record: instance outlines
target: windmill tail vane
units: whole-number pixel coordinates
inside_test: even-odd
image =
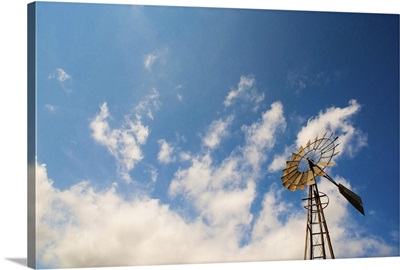
[[[359,196],[353,192],[349,189],[339,183],[339,190],[342,195],[363,215],[365,215],[362,201],[360,196]]]
[[[336,150],[338,137],[333,137],[333,133],[327,136],[327,132],[320,138],[316,137],[313,141],[309,140],[305,146],[300,146],[297,153],[292,153],[291,160],[287,161],[281,178],[283,186],[287,189],[293,192],[297,190],[304,190],[307,185],[309,187],[308,196],[305,200],[309,203],[305,207],[307,211],[306,239],[304,259],[326,259],[329,254],[331,259],[335,259],[324,211],[329,202],[329,199],[326,194],[318,191],[316,177],[324,177],[337,187],[341,195],[363,215],[365,215],[362,201],[360,196],[341,184],[334,181],[325,171],[326,168],[334,165],[331,159],[339,153]],[[328,201],[324,203],[320,199],[325,197]]]
[[[339,183],[339,184],[332,179],[328,174],[324,174],[323,177],[327,179],[332,183],[338,187],[340,194],[342,194],[351,204],[354,207],[363,215],[365,215],[362,201],[361,197],[346,187]],[[313,162],[308,159],[308,161],[311,165],[309,166],[317,167],[319,166],[311,163]]]

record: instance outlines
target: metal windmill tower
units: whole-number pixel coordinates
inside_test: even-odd
[[[317,137],[311,142],[309,140],[305,147],[300,146],[297,153],[292,153],[291,160],[286,162],[286,167],[283,171],[283,175],[281,179],[284,187],[290,191],[303,190],[308,186],[308,197],[302,200],[307,202],[305,206],[307,213],[306,236],[305,244],[304,259],[320,259],[335,258],[330,237],[327,223],[325,218],[324,209],[329,205],[329,199],[327,195],[319,191],[317,185],[316,177],[324,177],[338,187],[339,191],[360,213],[364,215],[364,210],[361,198],[356,194],[341,184],[336,183],[324,170],[325,168],[333,165],[332,158],[338,154],[335,149],[338,145],[336,141],[338,137],[332,138],[333,134],[326,138],[326,132],[322,138]]]

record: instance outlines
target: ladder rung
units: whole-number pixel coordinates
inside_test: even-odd
[[[311,235],[325,234],[327,233],[324,231],[322,232],[312,233]]]
[[[313,208],[312,213],[320,213],[322,212],[318,209],[314,209]]]

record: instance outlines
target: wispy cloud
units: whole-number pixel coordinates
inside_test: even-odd
[[[292,148],[287,146],[282,154],[275,154],[272,161],[268,167],[268,171],[270,172],[274,172],[282,170],[286,167],[286,161],[290,160],[291,150]]]
[[[153,88],[149,95],[146,96],[144,100],[139,103],[135,108],[135,114],[137,119],[140,120],[142,119],[143,115],[146,115],[149,119],[153,120],[154,118],[154,112],[158,111],[160,109],[161,103],[159,100],[160,93],[156,90],[158,89]]]
[[[193,157],[189,154],[191,153],[184,152],[180,152],[179,155],[180,160],[183,161],[190,161],[192,158]]]
[[[324,73],[314,74],[307,74],[309,75],[299,73],[289,72],[288,75],[288,81],[291,87],[298,89],[296,90],[301,90],[306,88],[307,87],[311,87],[318,83],[318,82],[324,75]]]
[[[53,79],[58,81],[61,86],[64,90],[65,91],[69,93],[72,92],[72,89],[68,88],[67,85],[69,85],[72,81],[72,76],[62,69],[60,68],[56,68],[53,72],[48,75],[48,78],[49,80]]]
[[[139,119],[133,120],[126,118],[126,127],[123,127],[112,129],[109,124],[109,113],[107,104],[105,101],[100,107],[100,111],[90,123],[90,127],[92,131],[92,136],[95,140],[97,142],[105,146],[110,154],[117,160],[118,170],[122,178],[129,183],[131,180],[129,173],[134,167],[136,163],[140,162],[143,158],[143,154],[141,149],[141,145],[145,144],[150,131],[148,127],[143,125]]]
[[[49,73],[48,79],[55,79],[59,81],[60,82],[64,82],[72,79],[71,75],[67,73],[67,72],[60,68],[56,68],[54,72],[50,74]]]
[[[236,89],[232,89],[228,94],[225,99],[224,104],[225,106],[229,106],[232,104],[233,100],[237,98],[243,93],[247,90],[249,90],[253,85],[255,81],[254,77],[250,76],[241,76],[240,80]]]
[[[254,87],[255,83],[255,77],[253,76],[241,76],[238,84],[236,88],[230,90],[223,103],[225,107],[228,107],[232,105],[236,99],[243,99],[247,101],[252,101],[256,104],[254,104],[254,108],[258,109],[258,105],[265,99],[264,94],[262,94],[258,93]]]
[[[158,141],[160,148],[160,150],[157,156],[158,161],[162,163],[167,164],[175,161],[175,157],[173,156],[174,148],[164,140],[160,140]]]
[[[286,79],[287,79],[287,84],[289,88],[294,89],[296,94],[298,95],[305,89],[314,87],[319,86],[326,85],[341,79],[344,75],[344,73],[340,71],[312,71],[308,65],[303,65],[305,66],[288,71]]]
[[[149,166],[149,169],[145,171],[148,172],[150,175],[151,180],[153,183],[157,181],[158,177],[158,171],[156,167],[151,165],[147,165]]]
[[[361,148],[367,146],[367,134],[356,128],[351,121],[353,116],[357,114],[361,109],[361,105],[355,100],[350,100],[348,106],[343,108],[337,107],[332,107],[328,108],[324,111],[319,112],[317,117],[309,119],[306,126],[301,129],[297,136],[297,146],[304,145],[308,142],[307,141],[317,136],[322,136],[325,132],[332,133],[339,137],[338,141],[339,145],[337,150],[341,152],[339,155],[345,153],[353,157]]]
[[[161,105],[159,98],[159,92],[155,89],[154,89],[133,109],[133,115],[129,114],[124,116],[124,124],[116,128],[111,128],[109,123],[110,115],[107,103],[105,101],[100,107],[100,111],[91,121],[89,126],[92,132],[92,138],[97,142],[106,147],[109,153],[116,159],[118,172],[121,178],[129,184],[132,180],[129,173],[135,166],[138,163],[143,159],[144,155],[141,147],[146,144],[147,139],[150,133],[150,130],[148,126],[143,124],[143,117],[145,116],[151,120],[155,119],[153,113],[159,109]]]
[[[203,144],[209,148],[212,149],[216,148],[220,143],[222,138],[228,135],[228,127],[231,123],[233,120],[233,115],[229,115],[226,119],[221,119],[215,120],[211,123],[209,127],[206,135],[203,139]]]
[[[163,65],[165,65],[166,61],[167,61],[166,58],[168,54],[169,50],[170,49],[166,46],[162,48],[153,52],[149,53],[144,56],[144,59],[143,64],[146,70],[151,71],[156,62],[160,62]]]
[[[243,151],[245,157],[246,163],[250,164],[253,168],[258,170],[261,163],[265,161],[266,157],[265,152],[273,147],[277,139],[276,135],[280,132],[284,131],[286,127],[286,121],[283,112],[283,106],[281,102],[276,102],[271,105],[271,109],[264,112],[261,119],[249,126],[241,127],[245,131],[246,137],[246,144]]]
[[[145,56],[144,65],[147,70],[151,71],[151,68],[152,66],[159,56],[158,55],[154,53],[150,53]]]
[[[46,104],[45,107],[48,112],[54,113],[58,108],[57,106],[49,104]]]

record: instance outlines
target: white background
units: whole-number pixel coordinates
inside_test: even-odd
[[[31,1],[19,0],[1,0],[0,5],[0,125],[0,195],[0,269],[26,269],[27,247],[27,172],[26,168],[27,152],[27,59],[27,4]],[[330,1],[306,0],[302,1],[290,0],[271,1],[249,0],[244,1],[200,0],[163,1],[159,0],[137,1],[95,1],[88,0],[79,2],[94,3],[108,3],[187,6],[250,8],[290,10],[325,11],[400,14],[400,0],[381,0],[377,1],[367,0],[342,0]],[[347,269],[398,269],[400,262],[400,257],[395,258],[359,259],[332,260],[327,262],[314,261],[265,262],[245,263],[161,266],[131,267],[114,267],[92,268],[105,270],[112,269],[163,270],[168,269],[231,269],[268,269],[287,268],[306,269],[312,268],[336,269],[340,268]],[[66,0],[62,2],[78,2]]]

